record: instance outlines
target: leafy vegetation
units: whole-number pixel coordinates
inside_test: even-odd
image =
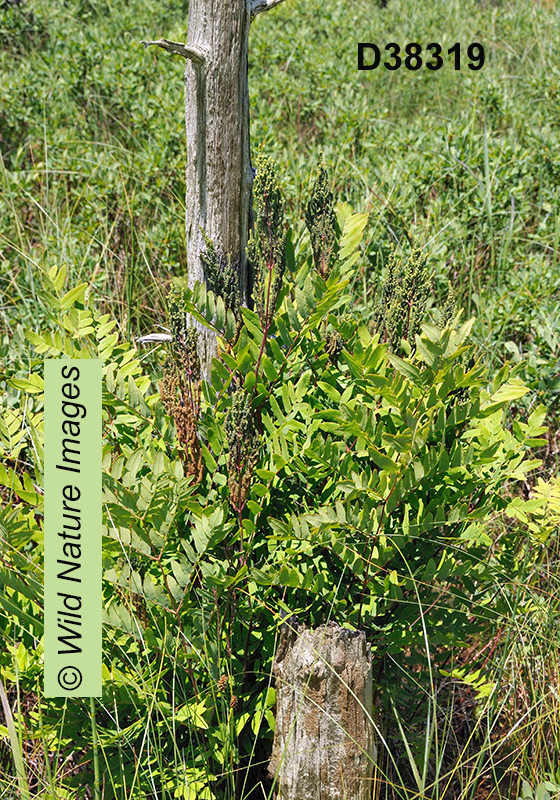
[[[240,307],[228,264],[220,264],[207,240],[211,286],[186,289],[182,219],[183,143],[180,72],[174,60],[145,54],[137,42],[156,33],[181,40],[187,9],[176,3],[73,1],[4,5],[0,11],[0,65],[6,101],[0,109],[3,193],[0,198],[0,273],[3,283],[0,565],[2,607],[0,786],[9,797],[220,798],[269,796],[273,788],[265,773],[275,724],[271,664],[283,615],[296,613],[313,626],[329,620],[366,631],[373,650],[380,754],[375,796],[407,798],[551,798],[559,795],[558,538],[560,491],[555,475],[558,407],[558,290],[557,91],[558,11],[529,3],[391,3],[292,2],[256,21],[251,45],[253,136],[265,144],[255,183],[255,230],[248,249],[255,277],[254,310]],[[104,694],[98,703],[42,697],[42,552],[43,358],[60,356],[103,359],[104,617]],[[483,41],[489,62],[481,73],[357,73],[353,41]],[[216,330],[220,345],[209,382],[200,381],[195,332],[186,326],[186,313]],[[133,337],[163,323],[171,330],[171,344],[138,351]]]

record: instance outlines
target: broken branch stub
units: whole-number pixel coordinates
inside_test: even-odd
[[[371,649],[363,632],[345,629],[332,622],[312,631],[293,620],[281,626],[279,646],[272,669],[276,677],[277,704],[276,723],[272,756],[268,770],[274,779],[277,800],[367,800],[371,798],[376,749],[373,723],[372,672]]]
[[[265,11],[269,10],[283,2],[285,0],[251,0],[251,13],[253,17]]]
[[[146,48],[150,46],[157,46],[171,53],[179,55],[190,60],[197,65],[201,65],[205,64],[206,54],[202,48],[193,45],[188,46],[182,43],[171,41],[163,38],[155,41],[147,41],[141,40],[141,44]]]

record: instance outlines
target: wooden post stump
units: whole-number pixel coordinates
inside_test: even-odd
[[[373,711],[371,649],[363,632],[345,629],[332,622],[311,631],[293,617],[281,626],[279,646],[273,665],[277,695],[276,727],[269,773],[275,780],[276,800],[370,800],[376,752],[374,730],[371,721]]]

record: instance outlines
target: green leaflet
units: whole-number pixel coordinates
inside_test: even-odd
[[[356,251],[362,239],[365,228],[369,218],[369,214],[358,213],[347,217],[344,223],[344,227],[340,244],[339,255],[339,259],[344,262],[348,262],[350,258]],[[351,263],[347,263],[342,266],[343,271],[347,267],[351,266]]]

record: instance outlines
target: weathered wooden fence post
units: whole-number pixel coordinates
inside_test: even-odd
[[[363,632],[347,630],[332,622],[311,631],[293,619],[281,626],[279,645],[273,668],[276,678],[277,706],[275,735],[269,773],[276,781],[276,800],[370,800],[372,795],[373,771],[376,760],[375,732],[371,720],[373,711],[371,650]]]
[[[200,255],[206,248],[202,231],[212,240],[218,255],[226,261],[230,259],[238,274],[242,303],[246,305],[250,290],[247,265],[246,250],[252,210],[252,188],[253,172],[250,159],[248,73],[248,44],[250,24],[256,15],[279,4],[284,0],[190,0],[189,7],[187,42],[183,44],[162,39],[142,43],[157,46],[185,58],[187,167],[186,172],[186,226],[188,285],[192,288],[195,282],[206,280]],[[199,345],[202,377],[209,380],[211,360],[216,353],[215,335],[199,323],[194,323],[199,331]]]

